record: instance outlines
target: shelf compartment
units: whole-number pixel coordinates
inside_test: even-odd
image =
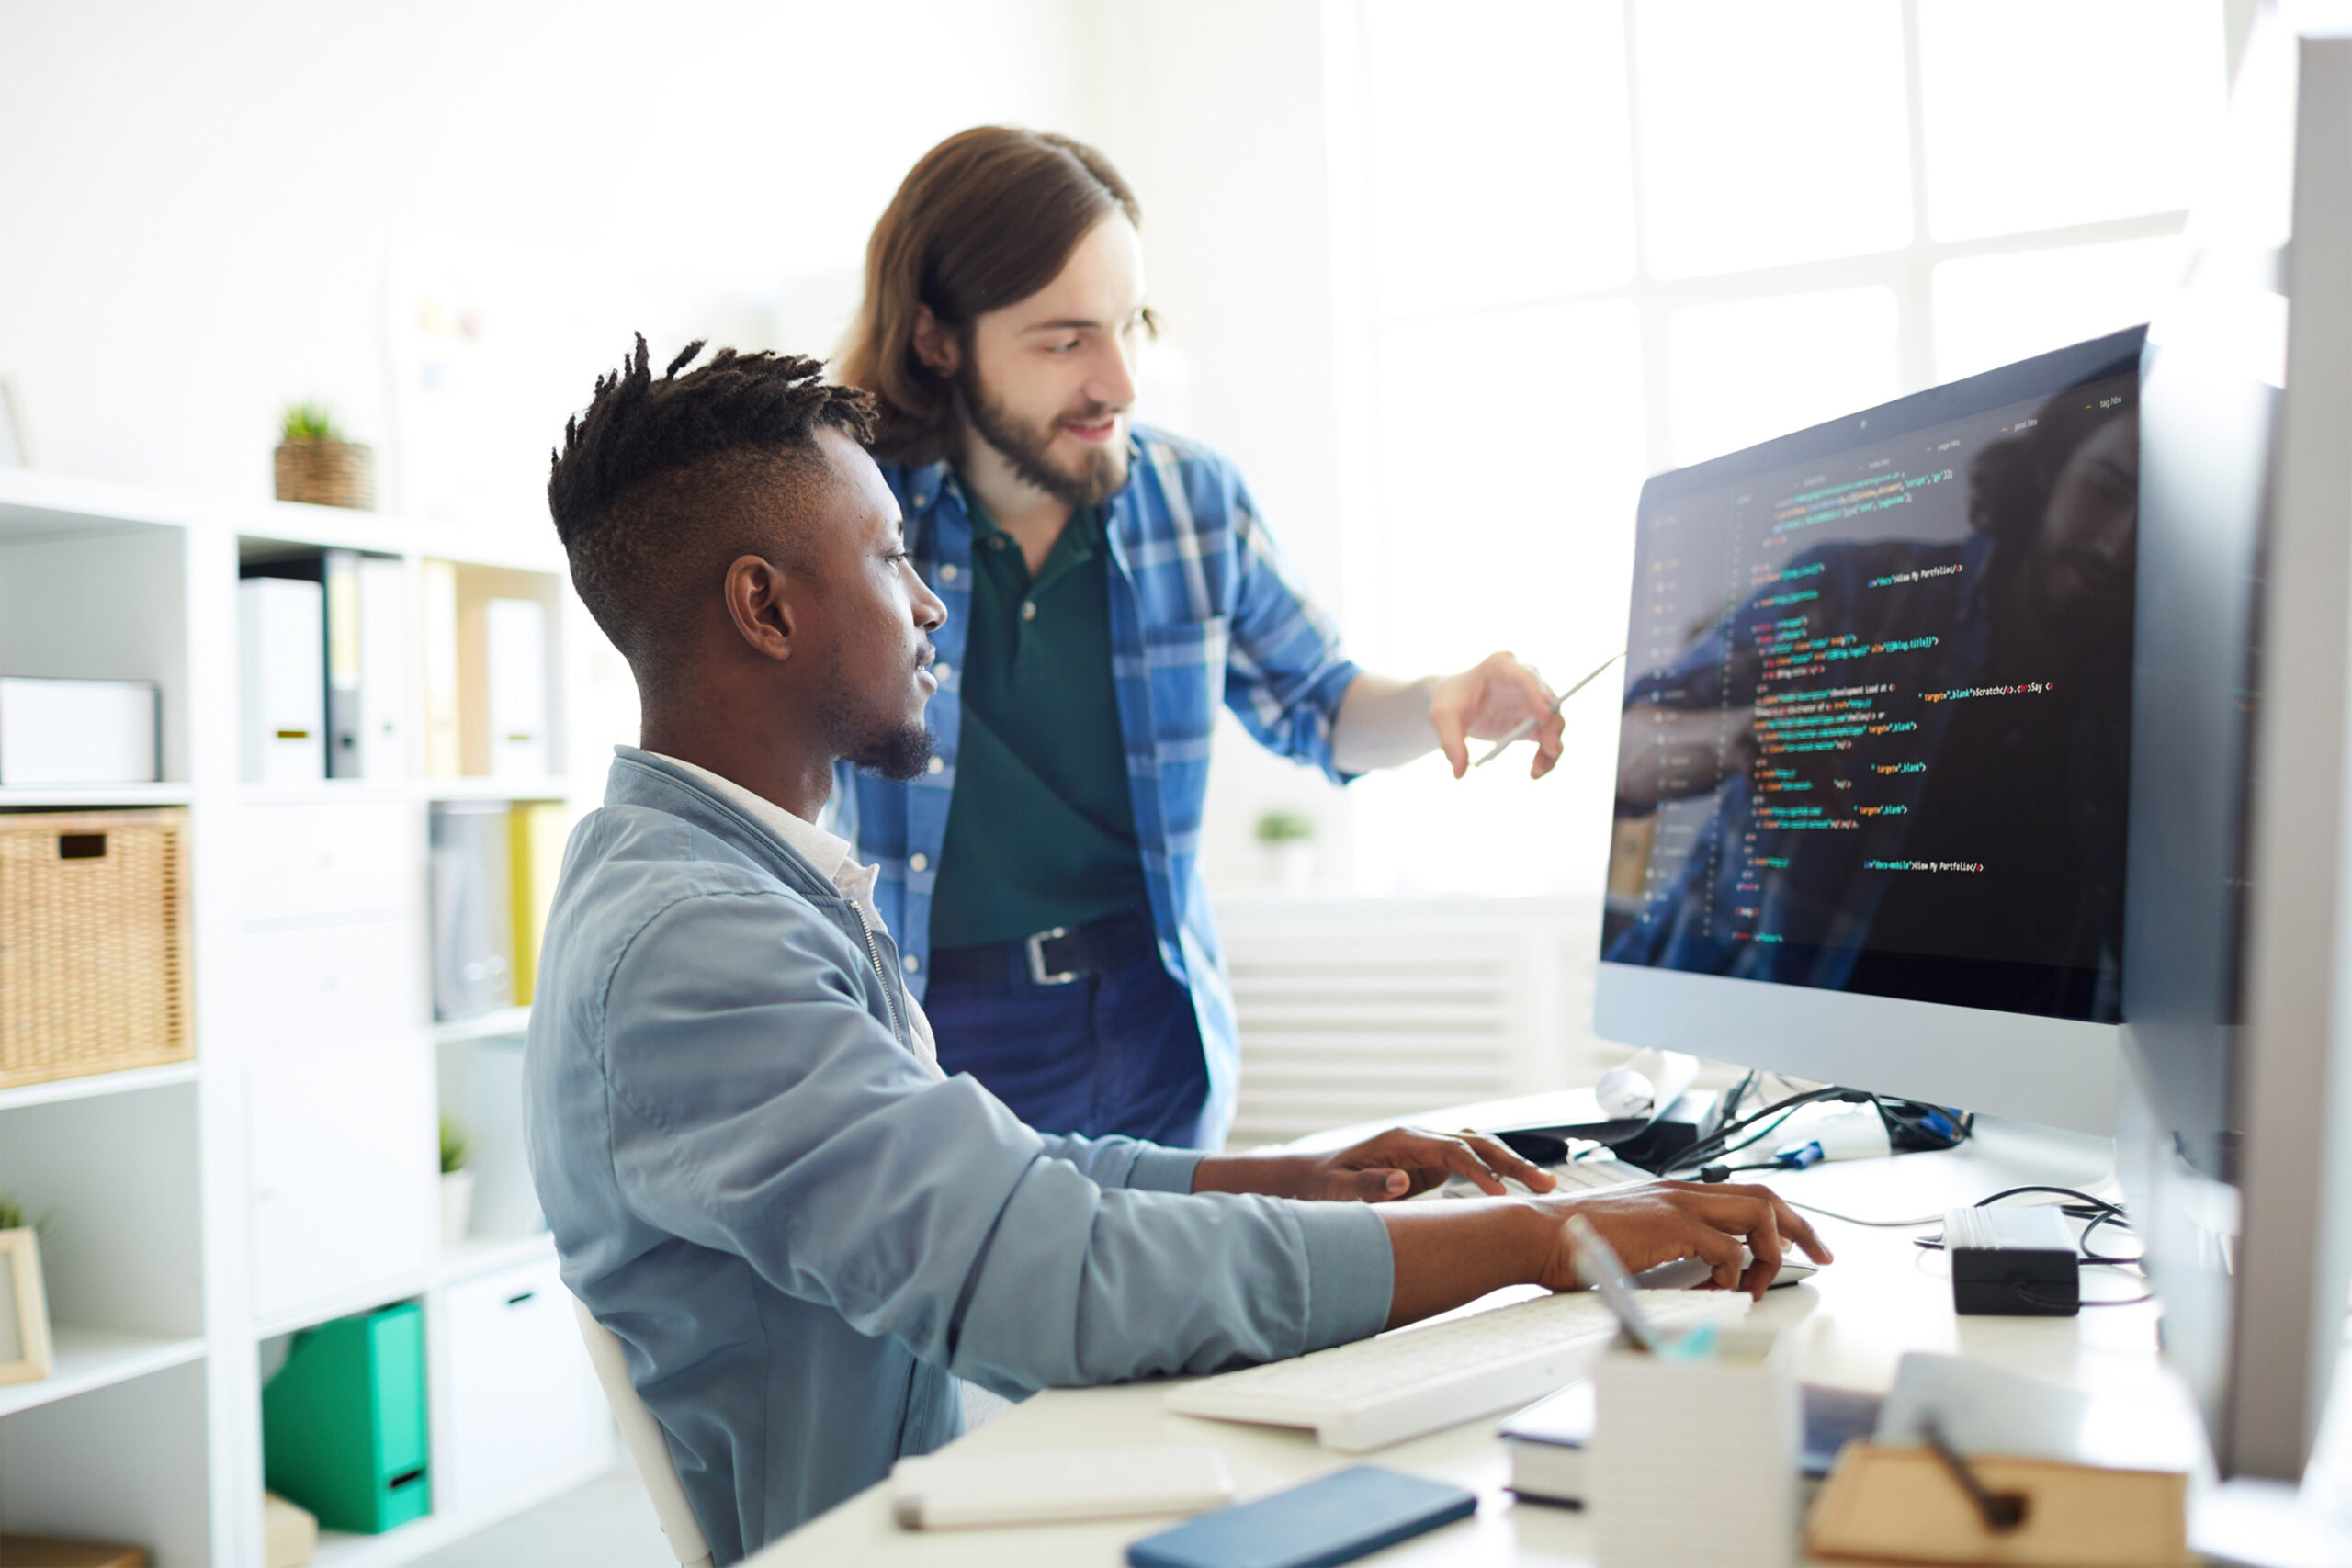
[[[195,1081],[200,1068],[196,1061],[187,1061],[148,1067],[92,1074],[29,1085],[0,1092],[0,1111],[40,1105],[164,1088]]]
[[[0,1385],[0,1417],[198,1359],[206,1353],[206,1341],[200,1337],[175,1337],[131,1333],[65,1324],[51,1325],[53,1368],[51,1377],[29,1382]]]
[[[116,482],[34,470],[0,470],[0,540],[186,527],[200,516],[202,506],[189,499]]]
[[[207,1443],[208,1359],[191,1352],[177,1365],[162,1366],[0,1418],[0,1516],[12,1532],[138,1543],[160,1564],[220,1562],[213,1551],[209,1484],[218,1459]]]
[[[160,695],[161,774],[167,784],[187,781],[190,730],[187,583],[187,534],[174,528],[88,529],[0,536],[0,671],[15,676],[153,683]],[[77,804],[124,786],[76,784],[62,789]],[[60,792],[40,784],[42,795]]]
[[[0,811],[40,808],[80,808],[107,809],[189,805],[193,793],[189,784],[173,783],[147,784],[142,783],[63,786],[0,786]]]
[[[469,776],[429,779],[419,787],[420,795],[429,800],[561,800],[569,794],[569,781],[560,776],[521,777]]]
[[[573,1472],[551,1475],[528,1487],[489,1503],[450,1510],[441,1510],[379,1535],[362,1535],[322,1529],[310,1568],[395,1568],[594,1481],[610,1471],[617,1461],[608,1458]]]
[[[191,1072],[181,1080],[136,1093],[90,1095],[12,1104],[0,1118],[0,1189],[17,1198],[28,1213],[47,1220],[40,1246],[51,1321],[164,1340],[188,1340],[205,1332],[200,1256],[203,1229],[198,1182],[198,1077]],[[10,1093],[29,1095],[83,1083],[70,1078]],[[186,1071],[186,1064],[140,1072]]]
[[[433,1030],[433,1038],[437,1044],[522,1036],[527,1029],[531,1009],[527,1006],[501,1009],[470,1018],[436,1024]]]

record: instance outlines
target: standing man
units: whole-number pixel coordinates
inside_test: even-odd
[[[1342,655],[1335,630],[1302,594],[1233,466],[1205,447],[1130,423],[1136,353],[1150,330],[1136,198],[1101,152],[1060,136],[985,126],[950,137],[912,169],[870,238],[864,301],[842,362],[843,378],[875,394],[882,414],[875,452],[902,511],[917,571],[946,605],[931,717],[939,752],[911,782],[843,773],[841,824],[882,870],[876,901],[901,945],[904,973],[936,1024],[945,1069],[972,1073],[1033,1126],[1217,1148],[1232,1119],[1238,1051],[1232,1002],[1196,853],[1219,700],[1267,747],[1341,781],[1442,748],[1459,777],[1470,738],[1496,739],[1535,718],[1535,778],[1559,760],[1563,727],[1537,674],[1501,652],[1461,674],[1407,682],[1365,673]]]

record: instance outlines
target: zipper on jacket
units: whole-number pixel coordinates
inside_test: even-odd
[[[910,1043],[907,1032],[892,993],[897,981],[888,971],[881,959],[878,945],[862,908],[853,899],[850,903],[858,919],[873,966],[883,987],[884,1000],[893,1026],[894,1035],[902,1045]]]

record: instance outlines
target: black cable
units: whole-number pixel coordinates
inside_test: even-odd
[[[1668,1158],[1659,1174],[1668,1176],[1677,1169],[1701,1165],[1729,1150],[1724,1146],[1737,1134],[1774,1115],[1787,1113],[1804,1105],[1832,1100],[1850,1099],[1859,1103],[1871,1098],[1852,1090],[1826,1087],[1792,1096],[1765,1107],[1722,1128]]]
[[[2044,1192],[2073,1198],[2097,1210],[2110,1213],[2120,1219],[2126,1213],[2120,1205],[2072,1188],[2042,1184],[2028,1184],[2005,1190],[1980,1200],[1973,1207],[1987,1207],[2004,1199],[2027,1193]]]
[[[2089,1241],[2092,1235],[2099,1226],[2111,1224],[2129,1229],[2129,1220],[2120,1211],[2113,1213],[2102,1213],[2090,1217],[2078,1239],[2084,1262],[2119,1267],[2141,1268],[2144,1277],[2143,1256],[2110,1256],[2092,1253],[2089,1249]]]

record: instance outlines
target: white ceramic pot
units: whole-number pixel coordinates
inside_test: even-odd
[[[1265,846],[1272,885],[1283,892],[1299,892],[1310,889],[1315,882],[1317,865],[1314,843],[1310,840],[1290,840]]]
[[[445,1248],[454,1249],[463,1243],[468,1234],[473,1192],[474,1174],[469,1169],[444,1173],[440,1179],[443,1242]]]

